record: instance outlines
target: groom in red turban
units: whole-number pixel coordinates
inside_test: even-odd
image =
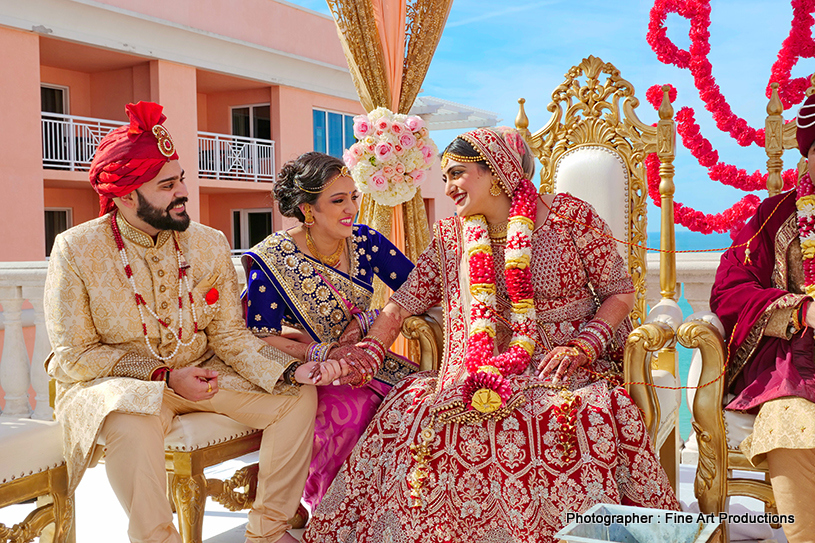
[[[185,210],[188,194],[172,138],[163,124],[162,106],[154,103],[127,104],[130,125],[115,129],[101,141],[89,172],[90,182],[100,197],[101,216],[60,234],[55,240],[45,287],[46,322],[54,353],[46,369],[57,382],[56,414],[61,423],[72,490],[93,458],[97,443],[103,442],[109,481],[129,517],[128,537],[134,543],[180,543],[166,491],[164,441],[179,414],[209,412],[226,415],[244,426],[262,431],[257,493],[246,529],[248,542],[295,541],[286,532],[298,506],[309,465],[317,397],[309,375],[315,363],[303,364],[254,336],[244,325],[237,279],[226,238],[221,232],[191,221]],[[329,384],[336,376],[322,375]]]
[[[806,99],[796,118],[798,151],[808,160],[807,173],[800,178],[797,188],[767,199],[757,208],[755,215],[737,236],[732,247],[723,254],[712,289],[710,307],[718,315],[726,329],[729,358],[727,362],[727,386],[735,398],[726,408],[757,414],[752,433],[739,446],[754,466],[766,458],[779,514],[794,516],[794,522],[783,525],[789,543],[811,542],[815,533],[815,513],[809,500],[815,492],[815,433],[811,430],[815,415],[815,373],[813,329],[815,325],[815,306],[812,302],[815,291],[815,235],[815,188],[812,181],[815,171],[815,98],[815,94]]]

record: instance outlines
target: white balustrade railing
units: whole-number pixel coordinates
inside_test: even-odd
[[[47,267],[47,262],[0,262],[0,303],[2,307],[3,347],[0,362],[0,387],[4,392],[5,406],[1,415],[51,420],[53,412],[49,404],[48,377],[44,368],[44,362],[51,350],[44,319],[43,302],[44,286]],[[34,326],[35,334],[32,357],[29,358],[23,330],[24,326]],[[33,411],[29,396],[29,388],[34,389]],[[34,309],[22,310],[27,300]]]
[[[52,413],[48,399],[48,377],[43,364],[51,349],[44,322],[43,299],[47,262],[6,262],[0,264],[0,304],[3,310],[0,314],[0,329],[4,330],[2,357],[0,361],[0,387],[5,393],[5,407],[1,415],[14,416],[31,416],[38,419],[51,419]],[[683,287],[685,297],[695,311],[706,310],[712,282],[719,262],[720,254],[698,253],[677,255],[677,284]],[[648,302],[652,305],[659,301],[659,254],[648,255],[647,268]],[[30,326],[35,328],[33,356],[29,358],[23,329]],[[233,262],[242,288],[244,284],[244,274],[239,257],[233,255]],[[29,387],[35,390],[35,400],[32,405],[29,401]],[[26,300],[31,304],[32,309],[23,309]]]
[[[204,132],[198,132],[199,160],[199,177],[204,178],[232,180],[275,181],[274,141]]]
[[[43,167],[53,169],[65,169],[73,171],[84,171],[88,170],[99,143],[104,136],[113,129],[128,123],[117,121],[43,112],[42,119]]]

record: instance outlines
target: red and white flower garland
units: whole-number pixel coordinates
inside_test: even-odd
[[[187,272],[189,268],[174,233],[173,240],[178,263],[178,330],[175,336],[177,341],[175,348],[171,354],[165,357],[160,356],[153,347],[149,339],[143,309],[144,308],[165,328],[169,329],[169,324],[158,316],[147,304],[144,298],[138,291],[122,237],[117,221],[117,211],[111,214],[111,226],[114,238],[126,275],[134,293],[136,305],[141,319],[143,335],[149,351],[155,358],[164,361],[172,359],[177,353],[180,347],[187,347],[193,343],[199,330],[191,284]],[[184,297],[182,293],[182,283],[186,286],[187,294],[190,304],[194,330],[187,343],[182,341],[183,327],[183,313]],[[217,289],[215,293],[214,298],[217,302]]]
[[[742,146],[754,144],[764,147],[764,130],[751,128],[746,121],[733,113],[712,76],[712,66],[708,59],[709,52],[710,0],[656,0],[651,11],[647,40],[661,62],[690,70],[701,99],[720,130],[728,133]],[[811,36],[811,29],[815,21],[811,15],[815,7],[815,0],[792,0],[793,19],[789,36],[784,42],[773,67],[770,82],[779,82],[779,95],[786,109],[800,102],[809,83],[809,77],[790,79],[792,68],[800,58],[815,58],[815,44]],[[718,155],[708,140],[702,137],[695,121],[693,108],[681,108],[677,115],[677,127],[683,143],[702,166],[708,169],[711,179],[746,191],[763,190],[766,186],[766,175],[756,172],[750,175],[744,170],[718,161]],[[738,232],[757,207],[760,198],[749,194],[730,208],[719,214],[707,215],[675,202],[675,222],[702,233],[730,231],[732,237]],[[665,21],[670,12],[689,19],[691,44],[688,50],[680,50],[667,36]],[[661,203],[657,189],[659,163],[656,156],[649,156],[646,162],[649,182],[649,193],[656,204]],[[662,97],[661,86],[653,86],[646,93],[649,102],[657,109]],[[793,169],[782,173],[785,191],[795,185],[797,175]],[[675,89],[671,88],[671,102],[676,98]],[[770,96],[771,89],[768,83],[766,96]]]
[[[511,323],[513,334],[509,347],[504,353],[495,356],[496,314],[496,290],[494,262],[485,218],[481,215],[464,218],[464,249],[468,259],[470,290],[472,301],[470,312],[470,329],[465,358],[465,363],[469,374],[463,385],[464,399],[474,408],[486,413],[504,406],[512,392],[504,376],[522,373],[529,365],[534,350],[536,329],[531,264],[532,234],[537,207],[537,191],[529,180],[522,180],[515,192],[510,211],[505,256],[505,275],[508,294],[512,305]],[[501,402],[485,402],[483,398],[497,399],[489,391],[496,393]]]
[[[809,174],[807,172],[798,182],[796,204],[800,243],[803,257],[804,281],[806,295],[815,296],[815,188]]]

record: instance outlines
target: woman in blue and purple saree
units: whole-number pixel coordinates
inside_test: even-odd
[[[373,291],[373,280],[376,275],[390,288],[398,290],[414,266],[387,238],[367,226],[352,223],[357,211],[358,193],[346,168],[339,159],[319,153],[307,153],[285,165],[275,183],[274,194],[282,215],[298,219],[302,224],[288,230],[275,232],[245,254],[242,259],[247,276],[244,304],[248,328],[271,344],[298,359],[327,361],[336,347],[356,343],[366,332],[378,312],[369,309]],[[303,498],[312,510],[319,503],[345,459],[349,455],[391,387],[419,367],[406,359],[388,352],[386,361],[375,375],[361,374],[349,384],[322,387],[318,402],[312,458]]]

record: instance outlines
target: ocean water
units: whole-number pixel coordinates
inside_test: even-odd
[[[677,231],[676,236],[676,250],[726,249],[732,243],[729,234],[715,234],[705,235],[688,231]],[[683,440],[687,439],[692,430],[691,423],[691,413],[687,403],[687,391],[683,389],[681,396],[682,405],[680,409],[679,423],[680,433]],[[678,369],[683,387],[687,385],[687,376],[692,358],[692,351],[677,344],[678,362]],[[659,232],[648,232],[648,248],[659,248]],[[693,310],[683,295],[677,302],[685,316],[691,314]]]

